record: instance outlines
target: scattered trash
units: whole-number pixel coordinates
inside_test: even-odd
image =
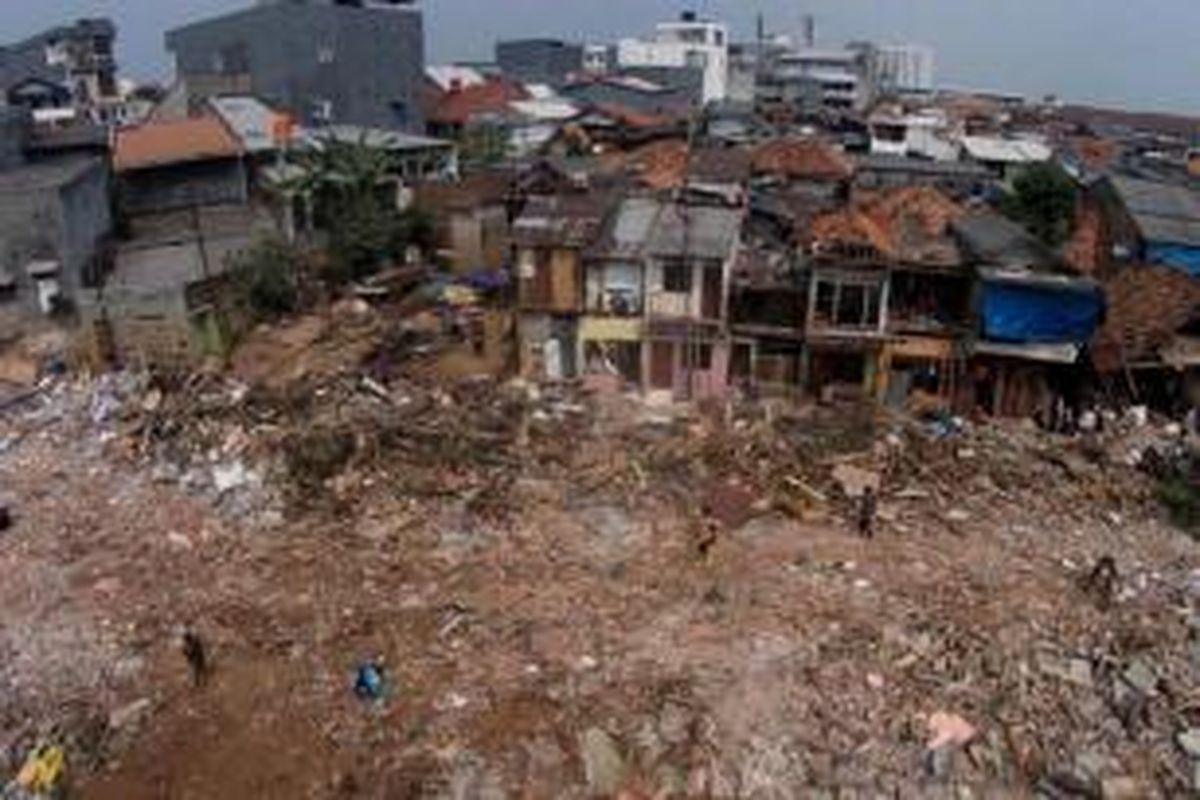
[[[66,765],[65,752],[62,747],[55,745],[41,745],[30,753],[14,780],[19,788],[37,795],[49,795],[58,789],[65,775]]]
[[[225,494],[243,488],[251,482],[251,474],[244,463],[238,461],[214,466],[212,470],[213,485],[218,494]]]
[[[371,661],[360,664],[356,671],[354,686],[354,692],[361,700],[379,700],[385,696],[387,688],[384,668],[379,662]]]
[[[937,750],[947,746],[965,746],[977,737],[977,729],[965,719],[959,715],[945,712],[936,712],[930,715],[927,724],[930,734],[927,746],[927,750]]]
[[[880,474],[859,468],[846,464],[840,464],[832,471],[832,479],[838,485],[845,497],[854,500],[861,498],[869,488],[877,494],[880,489]]]

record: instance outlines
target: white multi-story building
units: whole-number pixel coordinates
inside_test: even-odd
[[[919,45],[882,45],[875,48],[874,55],[875,80],[880,89],[887,91],[912,92],[930,92],[934,89],[935,55],[932,48]]]
[[[698,19],[694,13],[687,12],[676,22],[658,24],[652,40],[626,39],[619,42],[617,50],[617,64],[623,67],[647,67],[694,68],[703,72],[703,100],[705,104],[725,100],[728,96],[729,72],[729,35],[727,26],[722,23]]]

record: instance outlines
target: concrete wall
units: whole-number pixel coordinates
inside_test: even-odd
[[[554,84],[561,83],[569,74],[581,71],[583,67],[584,53],[583,46],[550,39],[523,39],[498,42],[496,46],[496,62],[505,75],[523,82]]]
[[[247,201],[248,189],[245,167],[239,159],[224,159],[125,172],[119,178],[119,193],[122,210],[131,215],[230,203],[243,203]]]
[[[177,74],[198,86],[191,78],[213,74],[249,74],[253,91],[269,103],[289,109],[306,124],[333,122],[421,132],[424,128],[419,98],[424,66],[424,33],[421,13],[408,8],[359,8],[315,2],[304,3],[270,3],[168,32],[167,47],[175,55]],[[324,119],[319,109],[325,100],[331,105],[332,119]]]
[[[24,150],[29,138],[30,128],[30,118],[28,112],[23,109],[7,107],[0,107],[0,170],[5,170],[21,165],[25,160]]]
[[[0,183],[0,269],[16,280],[15,302],[30,313],[39,311],[36,282],[27,274],[27,266],[34,261],[48,260],[60,263],[56,279],[64,298],[74,300],[94,267],[102,241],[112,232],[107,168],[100,159],[95,159],[75,170],[61,173],[61,180],[49,178],[27,182]]]

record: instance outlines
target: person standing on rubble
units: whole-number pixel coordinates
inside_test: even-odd
[[[184,629],[181,635],[181,649],[190,671],[194,688],[199,688],[206,684],[211,671],[211,667],[204,641],[196,631],[189,627]]]
[[[865,486],[860,500],[858,524],[859,534],[864,539],[873,539],[875,532],[875,523],[878,503],[876,489],[872,486]]]

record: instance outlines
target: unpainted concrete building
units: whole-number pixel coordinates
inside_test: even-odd
[[[167,34],[167,47],[175,56],[177,77],[193,91],[202,86],[227,87],[235,84],[239,93],[256,95],[268,103],[286,109],[307,125],[348,124],[418,132],[423,130],[420,96],[424,66],[423,15],[407,0],[261,0],[254,7],[176,29]]]
[[[109,197],[109,172],[102,158],[75,156],[50,162],[22,165],[0,172],[0,305],[13,304],[20,312],[47,313],[72,307],[83,288],[98,281],[102,268],[100,253],[112,230]]]

